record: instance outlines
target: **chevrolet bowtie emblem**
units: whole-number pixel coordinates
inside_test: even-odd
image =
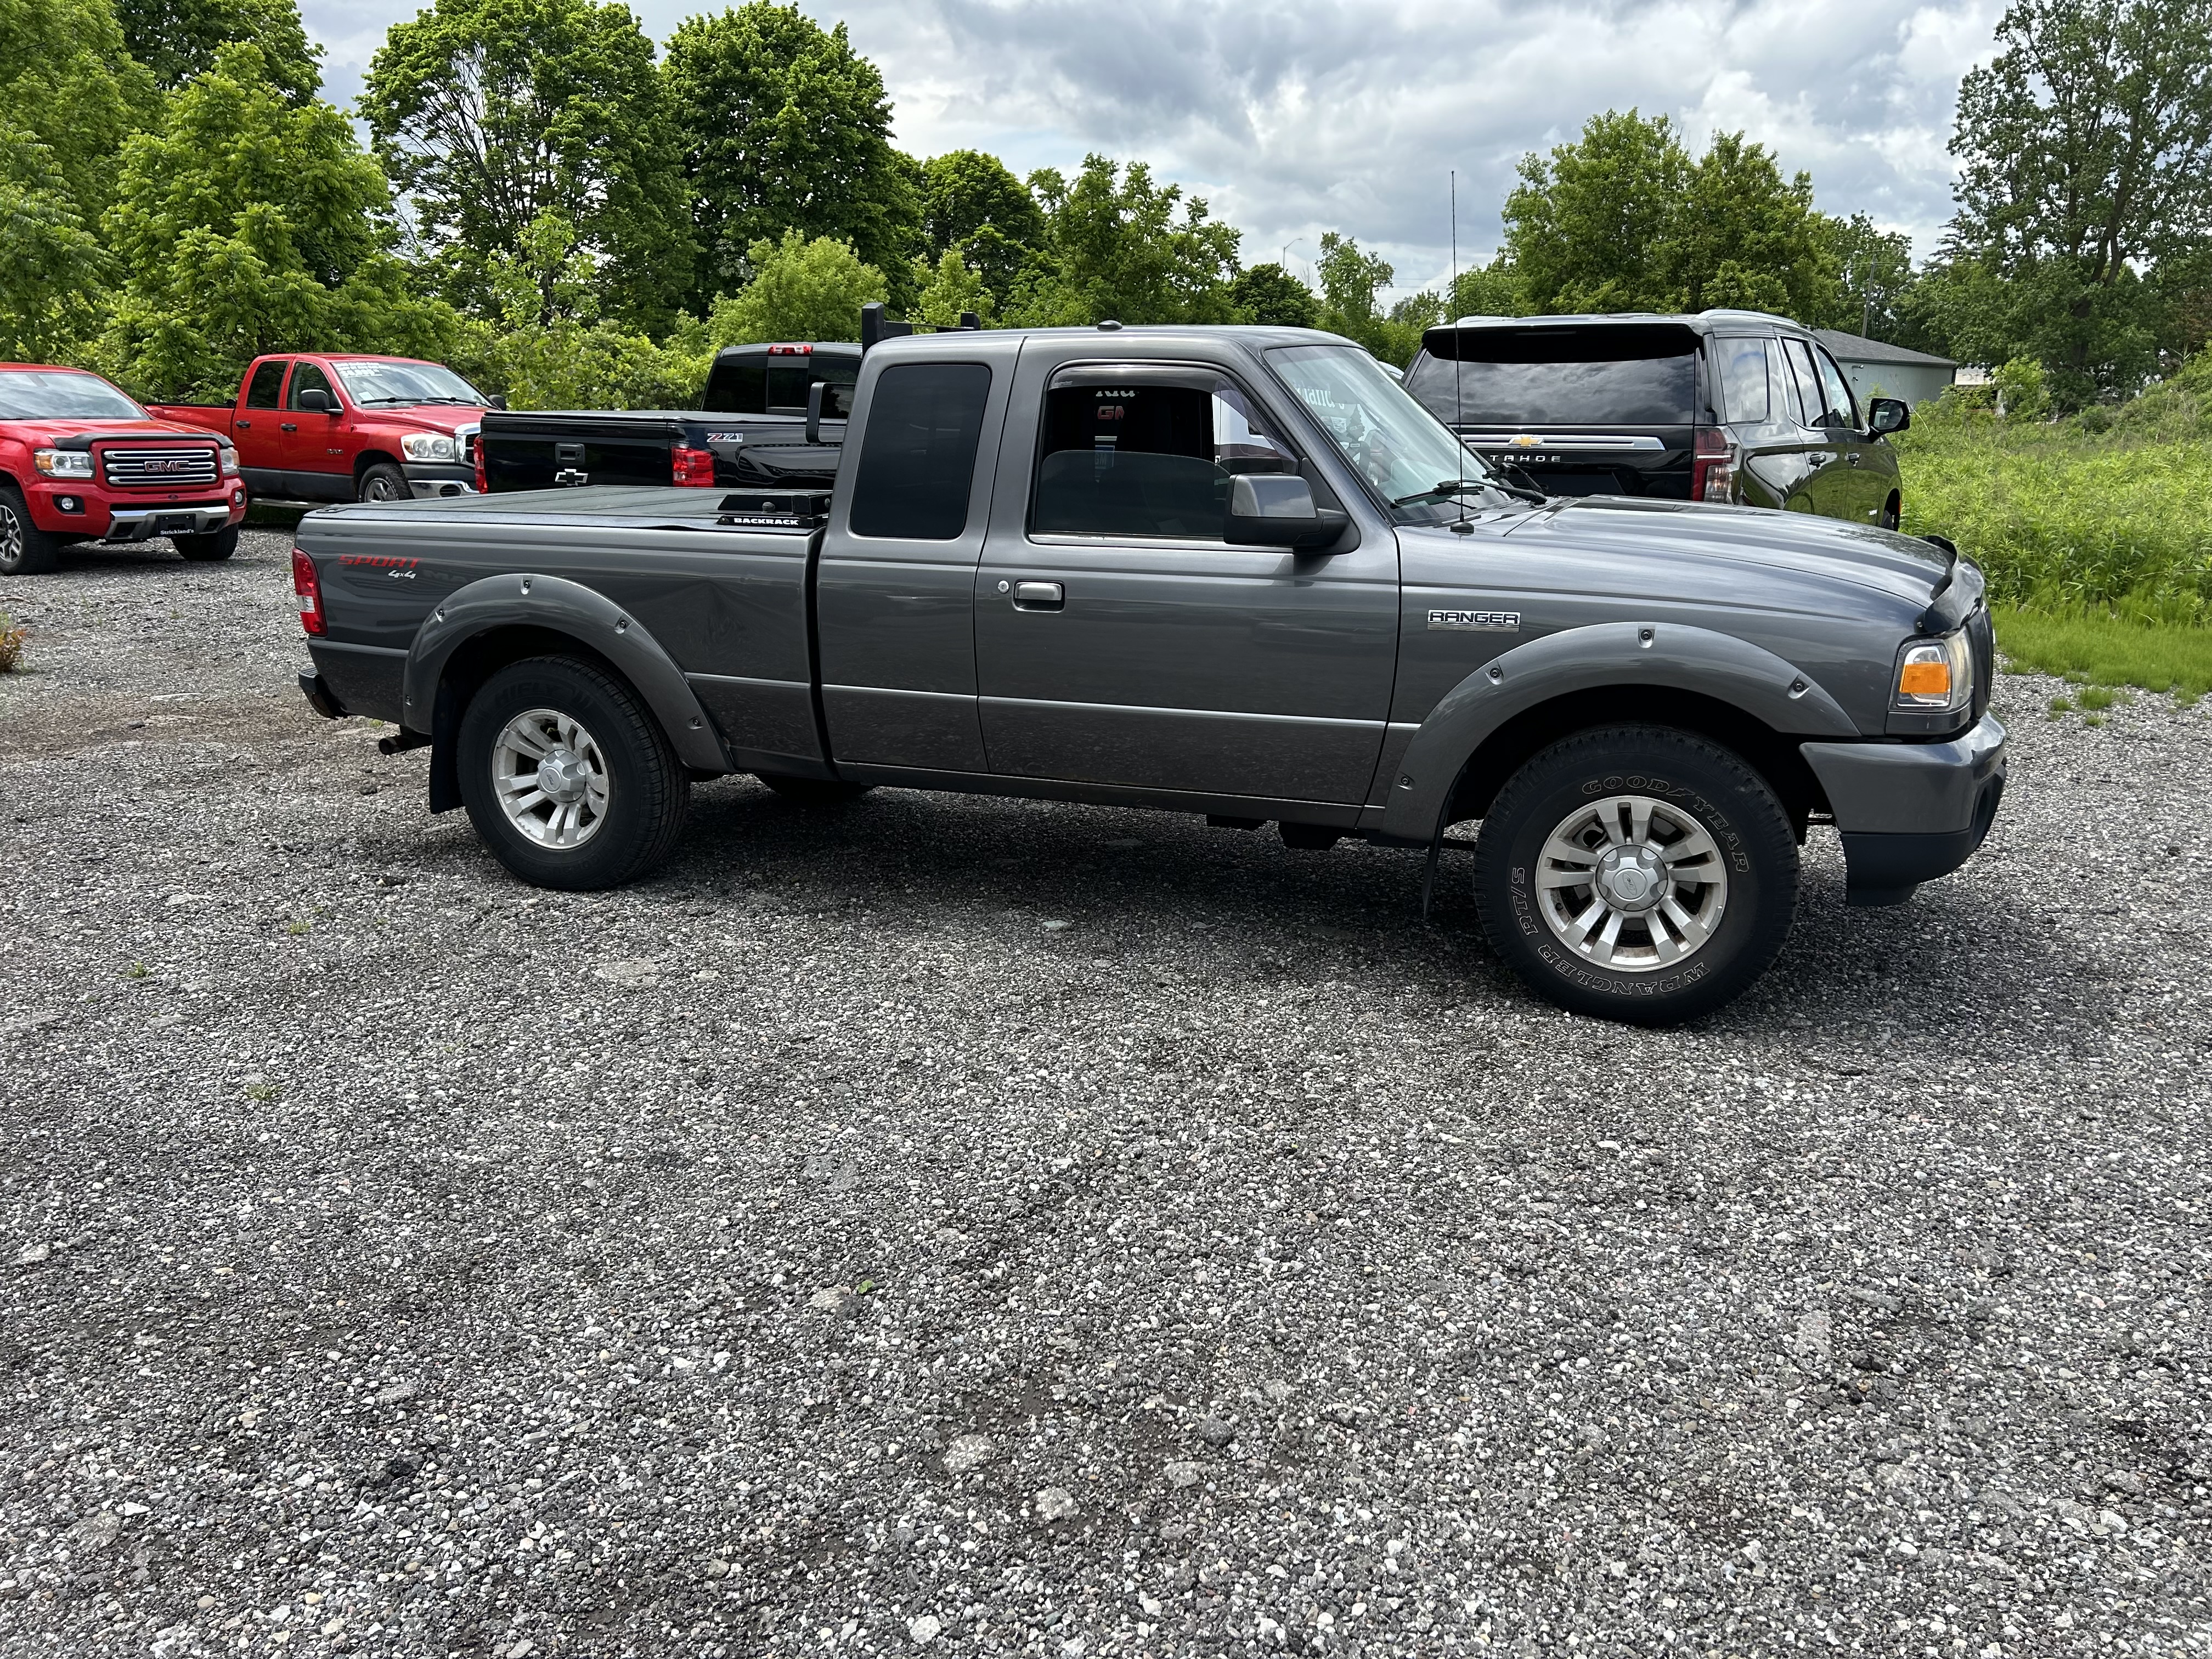
[[[1523,448],[1536,447],[1541,440],[1535,434],[1516,434],[1509,441],[1512,447]]]

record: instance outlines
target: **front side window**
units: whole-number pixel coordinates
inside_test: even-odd
[[[1271,368],[1303,404],[1348,464],[1355,469],[1401,523],[1439,523],[1461,515],[1460,480],[1488,480],[1486,465],[1363,349],[1353,346],[1303,345],[1274,349],[1267,354]]]
[[[441,365],[408,362],[337,362],[332,366],[351,401],[357,405],[384,406],[443,404],[484,407],[487,400],[459,375]]]
[[[275,410],[282,407],[282,394],[285,372],[289,365],[288,360],[272,359],[262,362],[253,370],[246,392],[245,404],[246,408]]]
[[[295,410],[300,410],[301,394],[307,390],[319,390],[331,397],[331,408],[336,406],[336,399],[328,379],[318,366],[303,360],[295,364],[289,396],[289,406]]]
[[[1134,364],[1127,367],[1085,366],[1060,370],[1047,392],[1032,527],[1038,532],[1220,540],[1224,533],[1231,477],[1239,472],[1296,472],[1297,459],[1238,386],[1212,370]]]
[[[144,420],[149,418],[144,410],[118,389],[91,374],[58,369],[27,369],[0,372],[0,419],[80,418],[106,420]]]
[[[1785,353],[1793,372],[1803,413],[1803,425],[1813,428],[1822,428],[1831,424],[1819,375],[1813,363],[1810,350],[1805,342],[1796,338],[1784,341]]]
[[[1765,342],[1768,376],[1775,418],[1802,425],[1806,421],[1800,404],[1794,375],[1785,356],[1784,343],[1777,338]]]
[[[1726,418],[1729,422],[1750,424],[1763,423],[1770,418],[1770,395],[1767,372],[1766,343],[1763,338],[1733,337],[1714,338],[1711,347],[1717,357]]]
[[[885,370],[875,384],[854,483],[849,527],[855,536],[927,541],[957,540],[965,530],[991,372],[984,364],[926,364],[900,365]]]
[[[1815,352],[1816,363],[1820,375],[1831,426],[1856,430],[1860,425],[1854,400],[1846,379],[1826,351],[1820,349]]]

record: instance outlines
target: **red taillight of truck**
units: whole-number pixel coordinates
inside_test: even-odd
[[[1696,430],[1692,459],[1692,500],[1729,504],[1736,500],[1736,454],[1726,432],[1719,428],[1700,428]]]
[[[473,460],[475,487],[479,494],[489,494],[485,453],[485,447],[483,435],[480,432],[468,441]]]
[[[672,450],[672,483],[676,486],[696,487],[713,487],[714,483],[714,456],[710,449],[678,447]]]
[[[307,554],[295,547],[292,553],[292,569],[296,603],[304,630],[310,636],[320,637],[326,634],[326,623],[322,608],[319,579],[314,564]]]

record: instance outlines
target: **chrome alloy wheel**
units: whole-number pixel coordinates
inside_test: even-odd
[[[571,716],[556,710],[538,708],[517,714],[507,723],[492,747],[493,789],[509,823],[532,842],[551,849],[572,849],[589,841],[605,820],[612,787],[606,759],[595,738]]]
[[[1727,902],[1728,881],[1724,860],[1712,836],[1693,816],[1669,803],[1643,795],[1623,793],[1586,803],[1559,823],[1541,848],[1535,879],[1539,908],[1553,936],[1586,961],[1620,972],[1648,971],[1678,963],[1705,945],[1719,925]]]
[[[12,574],[22,562],[25,540],[22,526],[12,506],[0,501],[0,573]]]

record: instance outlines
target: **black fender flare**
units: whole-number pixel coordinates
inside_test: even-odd
[[[614,665],[651,708],[684,765],[701,772],[725,773],[733,770],[717,730],[693,692],[681,669],[640,623],[607,597],[580,583],[553,576],[519,574],[483,578],[464,586],[437,605],[416,633],[404,671],[402,726],[438,737],[438,696],[452,656],[468,641],[500,627],[527,626],[565,635]]]
[[[1467,676],[1436,705],[1414,733],[1388,784],[1380,833],[1384,840],[1425,844],[1437,833],[1462,770],[1485,742],[1509,720],[1544,702],[1571,693],[1615,686],[1627,692],[1644,686],[1689,691],[1724,702],[1780,733],[1802,738],[1851,739],[1862,735],[1840,705],[1809,677],[1775,653],[1729,635],[1677,623],[1604,623],[1560,630],[1510,650]]]

